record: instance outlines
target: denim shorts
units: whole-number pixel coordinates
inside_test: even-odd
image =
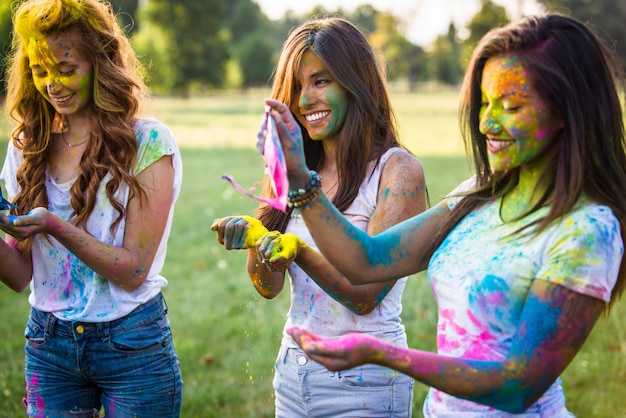
[[[137,308],[125,317],[110,322],[94,323],[63,321],[51,314],[32,308],[25,331],[26,342],[25,349],[26,402],[28,415],[32,417],[63,418],[95,417],[102,408],[107,418],[146,417],[179,417],[182,403],[182,380],[178,357],[173,345],[166,304],[160,292],[155,298]]]
[[[301,349],[282,347],[276,363],[273,384],[275,392],[276,418],[313,417],[317,418],[388,417],[406,418],[411,417],[414,381],[411,377],[387,368],[370,364],[339,372],[331,372],[323,366],[307,357]]]

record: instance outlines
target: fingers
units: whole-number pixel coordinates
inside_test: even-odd
[[[300,184],[299,180],[308,179],[310,176],[306,163],[303,146],[303,138],[301,129],[287,105],[278,101],[271,99],[266,99],[265,104],[271,108],[271,115],[276,123],[276,128],[285,156],[289,180],[295,184]]]
[[[247,230],[249,225],[248,221],[240,217],[230,216],[232,217],[219,218],[215,220],[211,226],[211,230],[216,231],[218,235],[218,242],[223,245],[227,250],[234,249],[241,249],[248,248],[246,245],[246,240]]]
[[[297,327],[289,327],[286,331],[300,347],[304,349],[306,345],[307,346],[311,344],[315,341],[319,339],[319,336],[303,328]]]
[[[291,137],[292,141],[295,141],[297,137],[301,136],[300,128],[288,106],[282,102],[271,99],[266,99],[265,104],[270,107],[270,114],[276,123],[277,130],[279,131],[279,135],[282,143],[282,138]],[[292,146],[288,147],[292,149]]]
[[[296,257],[299,249],[299,238],[293,234],[282,234],[277,231],[272,231],[267,233],[258,240],[256,244],[258,260],[267,267],[271,271],[282,270],[286,270]]]
[[[253,248],[261,237],[268,232],[267,228],[257,219],[250,216],[241,216],[241,219],[245,221],[248,225],[247,234],[245,238],[245,244],[246,248]]]
[[[290,114],[289,109],[287,105],[277,100],[269,98],[265,99],[265,105],[269,107],[271,109],[269,110],[274,110],[278,112],[278,113],[282,115],[280,116]]]
[[[210,228],[213,231],[218,231],[219,224],[220,224],[223,219],[224,218],[218,218],[214,220]]]
[[[280,262],[277,260],[272,260],[272,251],[275,242],[280,240],[281,234],[277,231],[272,231],[267,233],[257,240],[256,244],[256,252],[258,261],[266,267],[268,271],[273,272],[278,270],[277,265]]]

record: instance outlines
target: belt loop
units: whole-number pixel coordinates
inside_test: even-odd
[[[168,312],[168,305],[166,300],[165,297],[161,291],[159,294],[162,302],[162,306],[165,314],[169,313]]]
[[[288,362],[288,358],[290,350],[291,350],[289,347],[285,346],[281,346],[281,360],[283,364],[286,364]]]
[[[47,312],[46,314],[45,312],[46,318],[46,332],[49,336],[53,336],[54,334],[54,328],[57,321],[57,319],[55,315],[49,312]]]
[[[106,341],[110,335],[111,323],[112,322],[100,322],[95,324],[98,332]]]
[[[104,334],[106,339],[108,340],[109,336],[110,338],[111,330],[111,322],[104,322],[106,323],[102,323],[103,329],[102,333]]]

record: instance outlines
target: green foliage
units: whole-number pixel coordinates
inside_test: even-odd
[[[467,27],[469,31],[469,36],[461,43],[460,56],[461,67],[464,71],[468,64],[472,53],[475,47],[482,37],[490,30],[496,27],[503,26],[510,22],[505,8],[494,3],[490,0],[481,0],[482,7],[476,15],[472,17]]]
[[[464,43],[467,47],[472,49],[488,31],[496,27],[502,26],[510,22],[506,10],[503,6],[495,4],[492,0],[481,0],[481,8],[477,14],[472,17],[467,27],[469,31],[469,35]]]
[[[460,81],[463,75],[463,71],[460,60],[460,45],[458,40],[456,27],[451,23],[447,34],[439,36],[435,41],[429,54],[430,75],[439,82],[449,85],[457,85]]]
[[[398,18],[389,13],[383,12],[371,12],[376,29],[368,35],[368,39],[374,48],[382,52],[387,64],[388,77],[390,80],[403,79],[408,79],[412,81],[416,81],[419,73],[425,68],[424,52],[422,48],[409,42],[399,31],[400,23]]]
[[[594,27],[599,35],[606,40],[609,45],[614,48],[622,63],[622,67],[626,70],[626,24],[626,1],[619,0],[536,0],[541,4],[549,11],[559,12],[571,16],[588,23]]]
[[[227,3],[224,13],[223,28],[229,29],[230,35],[230,41],[236,45],[248,38],[257,35],[259,31],[263,31],[268,26],[267,22],[262,13],[258,4],[249,0],[232,0]]]
[[[224,21],[224,29],[228,30],[230,41],[229,46],[230,54],[235,60],[231,63],[237,63],[240,76],[240,87],[248,88],[267,85],[274,67],[276,46],[271,40],[271,27],[257,4],[248,0],[235,0],[228,3]]]
[[[169,47],[169,41],[167,37],[159,27],[153,24],[149,20],[145,20],[140,29],[131,39],[134,48],[142,64],[147,68],[150,79],[148,80],[152,92],[156,94],[169,94],[174,88],[173,82],[175,76],[171,73],[176,69],[169,60],[167,52]]]
[[[229,57],[226,34],[221,28],[221,21],[225,8],[224,2],[220,0],[149,0],[144,16],[160,29],[164,35],[164,39],[167,44],[163,61],[170,68],[168,72],[171,76],[171,80],[163,84],[170,84],[175,92],[183,96],[189,96],[194,85],[201,85],[209,87],[222,87],[224,76],[224,67]]]
[[[238,47],[236,54],[242,75],[242,83],[243,87],[247,87],[264,86],[269,84],[274,62],[273,57],[274,45],[265,37],[260,33],[256,36],[251,36],[244,38]]]
[[[300,15],[289,12],[280,20],[270,21],[254,0],[149,0],[111,0],[112,7],[118,14],[118,21],[130,36],[143,62],[149,67],[153,91],[162,94],[185,96],[223,87],[245,88],[266,86],[270,78],[282,45],[292,28],[313,16],[343,15],[362,28],[387,60],[389,80],[407,80],[409,91],[416,91],[419,82],[432,80],[446,84],[457,85],[476,42],[491,28],[505,24],[509,21],[505,8],[490,0],[481,0],[481,8],[467,25],[469,33],[468,39],[458,39],[456,26],[450,24],[448,33],[440,35],[432,44],[425,47],[413,44],[403,36],[403,20],[366,3],[359,6],[349,14],[343,9],[329,10],[321,6],[314,7],[307,13]],[[626,13],[626,0],[536,0],[548,10],[566,13],[592,24],[616,51],[626,69]],[[10,13],[13,0],[0,0],[0,76],[4,75],[6,54],[9,47],[11,27]]]

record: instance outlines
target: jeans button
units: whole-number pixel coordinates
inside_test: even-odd
[[[77,325],[75,329],[78,334],[83,334],[85,330],[84,326],[82,325]]]
[[[304,356],[299,356],[297,360],[299,365],[305,365],[307,362],[307,358]]]

